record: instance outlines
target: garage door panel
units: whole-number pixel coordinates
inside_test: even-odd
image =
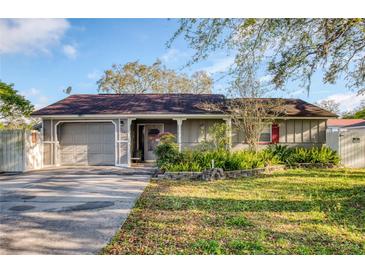
[[[105,145],[104,143],[102,150],[104,151],[104,153],[110,154],[114,154],[115,148],[114,146]]]
[[[94,134],[98,134],[102,129],[101,125],[99,124],[92,123],[87,125],[88,127],[88,132]]]
[[[89,146],[88,152],[93,154],[100,153],[98,154],[107,153],[113,153],[113,151],[106,152],[106,149],[105,151],[104,147],[108,147],[108,145],[104,146],[105,145],[101,144],[95,143],[97,144],[91,144],[93,145]]]
[[[66,123],[61,125],[60,132],[61,164],[66,165],[115,165],[115,138],[114,125],[111,123],[96,123]]]
[[[88,156],[88,160],[90,165],[108,165],[108,163],[113,162],[114,162],[114,158],[109,154],[97,154],[89,153]]]
[[[87,143],[87,137],[85,133],[83,132],[75,132],[74,135],[74,137],[72,141],[75,144],[83,144]]]
[[[110,154],[104,154],[104,162],[107,163],[113,162],[113,163],[115,162],[115,158],[114,155]]]
[[[103,134],[102,134],[98,132],[96,133],[90,133],[90,135],[88,137],[88,143],[91,144],[99,144],[103,142],[102,137]]]

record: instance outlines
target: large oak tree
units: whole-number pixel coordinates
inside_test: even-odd
[[[250,19],[180,19],[180,26],[168,44],[170,45],[177,37],[182,35],[195,52],[190,64],[206,58],[213,52],[220,50],[230,50],[235,57],[235,61],[231,68],[230,72],[235,74],[236,78],[240,77],[248,67],[265,70],[266,76],[271,77],[271,82],[275,88],[281,89],[291,80],[297,81],[309,90],[313,74],[317,71],[323,72],[323,82],[333,84],[340,78],[344,78],[348,87],[361,93],[365,93],[365,18],[319,18],[313,19],[309,18],[289,19]]]
[[[198,71],[189,76],[185,74],[174,71],[163,66],[161,62],[157,60],[154,64],[150,65],[141,64],[137,61],[127,63],[123,65],[114,64],[111,69],[106,70],[98,83],[99,92],[114,93],[127,93],[131,94],[144,93],[196,93],[194,94],[208,93],[212,93],[212,85],[213,81],[207,73],[203,71]]]

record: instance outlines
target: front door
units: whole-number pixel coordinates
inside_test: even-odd
[[[144,157],[145,161],[152,161],[156,160],[156,157],[154,151],[156,147],[158,144],[158,138],[159,134],[163,132],[163,125],[154,125],[150,124],[152,125],[145,125],[145,131],[144,138],[145,136],[144,145]]]

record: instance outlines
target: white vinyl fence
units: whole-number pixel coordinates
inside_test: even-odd
[[[42,167],[42,153],[41,138],[40,133],[36,131],[14,130],[0,130],[0,172],[21,172],[29,170],[38,169]]]
[[[365,168],[365,128],[361,129],[342,129],[338,131],[332,132],[327,132],[326,136],[327,144],[331,149],[336,150],[339,154],[341,158],[341,162],[344,166],[348,167],[357,168]]]

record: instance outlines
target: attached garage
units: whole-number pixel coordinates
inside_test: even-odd
[[[59,153],[60,165],[115,165],[115,128],[113,123],[109,122],[98,122],[76,123],[78,122],[71,123],[68,122],[58,125]]]

